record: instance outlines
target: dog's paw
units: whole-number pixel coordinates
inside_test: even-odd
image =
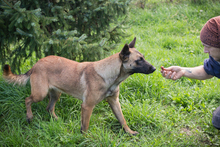
[[[136,131],[132,131],[131,135],[135,136],[140,133]]]
[[[138,134],[140,134],[136,131],[134,131],[129,129],[129,131],[125,131],[131,135],[136,136]]]
[[[26,119],[27,123],[30,124],[31,120],[32,119]]]
[[[30,124],[33,118],[33,116],[29,117],[27,117],[26,120],[28,124]]]

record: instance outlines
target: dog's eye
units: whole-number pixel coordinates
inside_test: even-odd
[[[144,57],[140,57],[140,59],[135,61],[137,65],[141,64],[144,59],[142,58]]]

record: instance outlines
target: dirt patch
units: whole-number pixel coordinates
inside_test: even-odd
[[[181,129],[180,132],[180,133],[184,134],[188,136],[192,136],[193,134],[193,133],[189,127],[187,125],[186,127]]]

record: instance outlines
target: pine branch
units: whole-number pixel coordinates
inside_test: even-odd
[[[3,0],[5,3],[6,4],[13,9],[17,11],[19,11],[15,8],[13,7],[15,6],[13,6],[8,2],[5,0]]]

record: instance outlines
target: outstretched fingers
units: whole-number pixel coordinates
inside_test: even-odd
[[[182,76],[181,75],[179,67],[175,66],[170,66],[172,67],[165,68],[162,66],[161,65],[161,70],[162,76],[166,78],[167,79],[177,80],[178,79]]]

